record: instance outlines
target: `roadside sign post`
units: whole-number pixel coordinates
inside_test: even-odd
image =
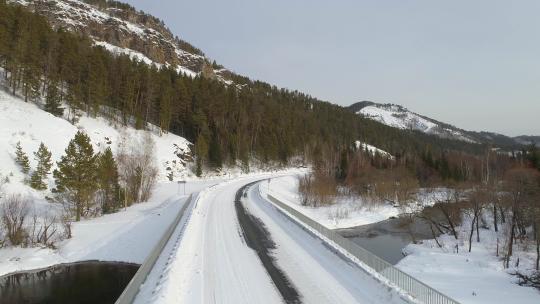
[[[177,181],[178,187],[178,194],[180,194],[180,185],[183,184],[183,194],[186,195],[186,181]]]

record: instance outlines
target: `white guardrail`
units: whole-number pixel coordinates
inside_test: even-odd
[[[154,266],[162,251],[168,242],[183,216],[188,207],[192,204],[193,194],[191,194],[182,207],[174,220],[162,236],[149,255],[145,260],[115,303],[116,304],[132,304],[140,290],[140,286],[144,283],[148,275]]]
[[[269,194],[268,195],[268,200],[287,212],[282,212],[293,220],[310,227],[318,232],[342,248],[372,269],[409,294],[415,299],[427,304],[460,304],[459,302],[445,295],[413,277],[396,268],[392,265],[367,250],[343,237],[340,234],[325,227],[319,223],[309,218],[283,202]]]

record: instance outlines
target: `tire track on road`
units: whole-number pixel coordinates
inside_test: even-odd
[[[245,185],[236,192],[235,201],[235,207],[236,211],[243,235],[247,245],[256,252],[269,275],[286,303],[293,304],[300,304],[301,302],[299,293],[282,270],[276,265],[275,260],[271,255],[271,251],[276,248],[276,246],[265,226],[260,220],[247,212],[241,202],[242,197],[248,188],[258,182],[256,182]]]

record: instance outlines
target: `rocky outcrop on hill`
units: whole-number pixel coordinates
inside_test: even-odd
[[[133,54],[137,54],[136,58],[147,57],[142,61],[154,63],[159,66],[167,66],[175,68],[179,71],[192,75],[201,73],[205,77],[211,77],[230,83],[231,72],[221,69],[213,70],[212,65],[202,52],[188,43],[173,35],[162,21],[152,16],[136,10],[128,5],[110,1],[91,1],[61,0],[14,0],[10,2],[17,2],[46,17],[54,28],[61,28],[89,36],[99,45],[103,46],[112,51],[129,55],[133,58]]]

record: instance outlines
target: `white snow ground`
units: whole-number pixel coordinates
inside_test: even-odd
[[[317,207],[301,206],[298,191],[298,180],[296,176],[285,176],[280,178],[273,178],[270,183],[266,182],[261,187],[264,194],[269,193],[303,214],[320,223],[330,229],[347,228],[379,222],[399,214],[399,209],[389,204],[374,204],[364,199],[360,198],[342,199],[332,205]]]
[[[408,255],[396,265],[396,267],[414,276],[464,304],[471,303],[486,304],[499,303],[540,304],[540,291],[530,287],[518,286],[516,277],[508,274],[517,270],[524,271],[533,269],[534,254],[525,252],[518,242],[516,245],[512,265],[515,265],[516,259],[520,258],[520,266],[504,270],[501,258],[496,258],[497,235],[493,230],[481,229],[480,234],[481,244],[474,239],[471,253],[468,252],[468,244],[462,241],[468,239],[470,220],[466,218],[463,225],[457,228],[460,234],[460,241],[456,241],[454,237],[449,235],[442,235],[438,241],[443,245],[442,249],[437,246],[434,240],[428,240],[420,244],[410,244],[405,250]],[[459,246],[459,253],[455,253],[456,242]],[[500,251],[504,250],[502,238],[500,244]]]
[[[58,264],[91,260],[127,262],[141,264],[173,220],[182,206],[187,196],[183,194],[183,187],[179,191],[177,183],[162,183],[157,188],[149,202],[138,204],[116,213],[74,223],[72,230],[73,237],[58,244],[58,249],[9,247],[0,249],[0,276],[15,272],[45,268]],[[186,194],[200,190],[217,182],[218,181],[196,181],[186,184]]]
[[[398,215],[406,211],[389,203],[374,201],[368,198],[357,196],[348,197],[340,196],[335,198],[334,204],[317,207],[303,206],[299,195],[298,186],[298,177],[291,175],[273,179],[261,188],[264,194],[269,193],[303,214],[320,223],[329,229],[341,229],[376,223]],[[441,188],[428,190],[423,188],[416,194],[416,204],[412,204],[410,208],[422,208],[422,206],[429,206],[445,198],[447,189]]]

